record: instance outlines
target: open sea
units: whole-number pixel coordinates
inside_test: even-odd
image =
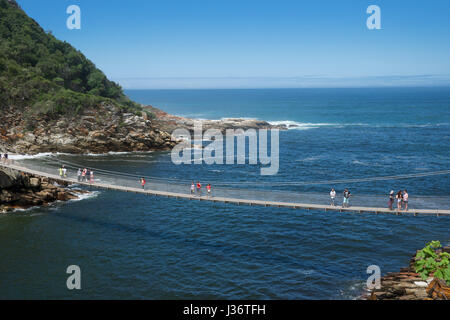
[[[450,217],[417,217],[313,211],[242,206],[161,198],[110,191],[95,191],[79,200],[0,215],[0,299],[326,299],[353,299],[360,295],[368,276],[367,266],[378,265],[383,275],[407,266],[413,254],[431,240],[440,240],[443,245],[450,245]],[[291,125],[290,130],[280,132],[280,168],[276,176],[261,176],[259,165],[173,165],[169,152],[99,155],[86,157],[63,155],[53,157],[95,168],[169,179],[198,180],[209,183],[237,183],[239,188],[307,194],[323,194],[326,205],[331,186],[337,189],[339,204],[343,188],[349,188],[354,195],[386,197],[390,190],[408,189],[411,207],[450,207],[450,186],[448,174],[399,180],[355,182],[343,184],[307,184],[307,182],[380,177],[450,170],[450,88],[361,88],[357,89],[269,89],[247,90],[130,90],[126,93],[135,101],[160,108],[171,114],[201,119],[254,118]],[[81,269],[81,290],[68,291],[66,268],[77,264]],[[34,157],[35,164],[45,161],[46,157]]]

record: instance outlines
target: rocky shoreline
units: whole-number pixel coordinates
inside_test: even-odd
[[[113,106],[102,104],[96,109],[86,110],[80,115],[64,118],[54,119],[48,116],[41,115],[28,117],[13,107],[3,108],[0,117],[0,152],[34,155],[40,153],[102,154],[110,152],[128,152],[166,150],[171,150],[177,143],[171,133],[177,129],[186,129],[190,132],[194,132],[194,124],[201,121],[203,130],[217,129],[224,133],[228,129],[272,129],[287,130],[287,125],[272,125],[266,121],[249,119],[198,120],[174,116],[151,106],[144,107],[145,112],[135,113],[130,113]]]
[[[251,119],[229,118],[218,120],[200,120],[182,117],[171,115],[157,108],[151,106],[147,106],[143,108],[152,113],[155,117],[152,121],[155,128],[168,132],[172,132],[177,129],[186,129],[192,133],[194,130],[194,125],[200,122],[202,125],[202,130],[205,131],[211,129],[215,129],[219,130],[224,134],[227,129],[237,130],[240,129],[246,130],[251,129],[271,129],[288,130],[287,125],[273,125],[263,120]]]
[[[0,152],[33,155],[41,153],[98,154],[105,154],[111,152],[140,152],[160,150],[170,150],[179,142],[170,133],[177,129],[186,129],[190,132],[194,132],[194,125],[198,120],[174,116],[151,106],[144,107],[144,112],[130,113],[119,108],[105,104],[100,104],[97,109],[89,109],[76,116],[61,118],[54,118],[43,115],[29,117],[20,110],[13,107],[3,107],[0,117]],[[7,212],[17,209],[25,209],[36,206],[44,206],[56,201],[65,201],[77,198],[77,194],[85,192],[81,190],[67,190],[67,185],[50,180],[21,173],[6,168],[0,170],[0,212]],[[274,126],[264,121],[252,119],[225,119],[221,120],[202,120],[203,131],[210,129],[218,129],[224,133],[228,129],[274,129],[287,130],[287,126],[281,125]]]
[[[430,277],[424,281],[415,271],[414,265],[416,254],[411,259],[408,267],[401,268],[400,272],[390,272],[381,278],[381,288],[370,290],[366,288],[366,292],[359,298],[362,300],[446,300],[450,299],[450,288],[441,280]],[[450,247],[445,247],[441,250],[450,253]]]
[[[117,152],[169,150],[177,143],[172,139],[170,134],[153,126],[146,112],[131,113],[120,108],[105,104],[101,104],[97,108],[85,110],[76,116],[54,118],[44,115],[28,116],[14,107],[3,108],[0,117],[0,151],[21,154],[33,154],[52,152],[79,154]]]
[[[5,213],[20,209],[28,209],[37,206],[46,206],[57,201],[66,201],[78,199],[80,195],[85,194],[90,192],[83,190],[67,190],[68,184],[41,177],[38,177],[7,168],[0,168],[0,213]]]

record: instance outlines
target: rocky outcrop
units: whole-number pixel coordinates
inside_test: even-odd
[[[287,130],[288,128],[284,125],[272,125],[265,121],[254,119],[246,119],[230,118],[218,120],[199,120],[182,117],[171,115],[157,108],[150,106],[144,107],[156,116],[153,122],[154,127],[167,132],[172,132],[176,129],[186,129],[193,133],[195,123],[201,121],[203,131],[214,129],[220,130],[223,134],[227,129],[231,129],[235,130],[240,129],[246,130],[251,129],[272,129]]]
[[[38,177],[31,175],[18,172],[18,171],[6,168],[0,168],[0,213],[4,213],[16,209],[24,209],[36,206],[48,205],[49,204],[56,201],[66,201],[79,198],[77,195],[88,192],[81,190],[71,190],[69,191],[65,188],[67,185],[58,184],[57,182],[50,179]]]
[[[381,278],[381,288],[377,289],[369,290],[360,298],[367,300],[446,300],[450,299],[450,288],[441,280],[430,277],[425,281],[414,271],[415,255],[410,262],[409,267],[403,268],[398,272],[392,272]],[[450,246],[442,249],[450,254]]]
[[[93,153],[121,152],[163,150],[171,149],[175,144],[170,134],[153,126],[152,121],[148,118],[147,113],[131,113],[116,107],[103,104],[94,109],[86,110],[78,115],[70,117],[59,117],[53,118],[49,116],[37,115],[28,115],[13,107],[3,108],[0,117],[0,148],[11,153],[34,154],[45,152],[56,152],[80,154]]]

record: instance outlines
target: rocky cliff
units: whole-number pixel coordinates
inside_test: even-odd
[[[38,115],[31,119],[24,119],[22,112],[12,107],[4,108],[0,116],[0,148],[11,153],[17,153],[34,154],[44,152],[58,152],[82,154],[87,153],[104,153],[112,151],[138,151],[163,150],[172,148],[176,142],[171,140],[171,135],[154,127],[148,118],[146,113],[130,113],[114,106],[101,103],[97,108],[87,109],[75,116],[68,116],[56,118],[44,115]]]
[[[0,168],[0,213],[4,213],[16,209],[24,209],[35,206],[47,205],[56,201],[67,201],[73,199],[77,199],[79,194],[86,193],[86,191],[78,190],[67,190],[66,186],[60,186],[57,182],[50,179],[36,177],[32,175],[24,174],[12,169],[4,168]]]

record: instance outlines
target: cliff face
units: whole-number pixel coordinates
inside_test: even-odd
[[[137,151],[164,150],[172,148],[176,142],[171,140],[170,134],[153,127],[152,122],[148,118],[146,113],[137,115],[107,104],[101,104],[96,108],[86,109],[81,113],[74,116],[69,116],[54,118],[43,115],[39,115],[32,119],[24,119],[21,111],[13,107],[7,108],[0,114],[0,145],[3,144],[3,150],[13,153],[19,153],[34,154],[42,152],[89,153],[104,153],[112,151]]]
[[[85,191],[77,190],[73,190],[69,191],[58,185],[50,179],[36,177],[32,175],[24,174],[14,170],[5,168],[0,168],[0,213],[4,213],[19,208],[28,208],[34,206],[48,205],[50,203],[57,201],[65,201],[73,199],[77,199],[77,194],[86,193]]]

